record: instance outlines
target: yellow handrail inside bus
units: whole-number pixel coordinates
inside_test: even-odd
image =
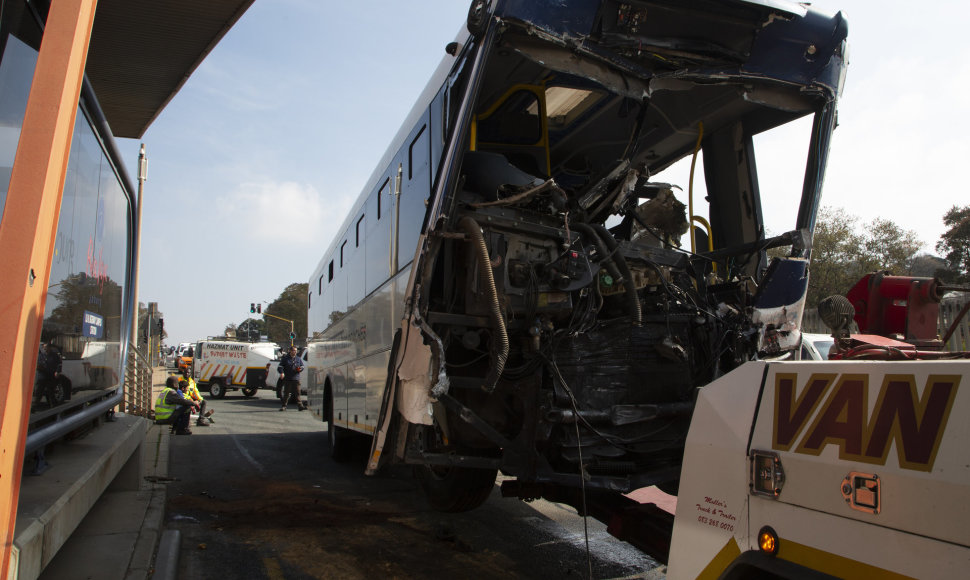
[[[698,215],[694,215],[691,220],[692,224],[695,222],[699,223],[703,226],[705,230],[707,235],[708,247],[708,251],[711,252],[713,251],[713,241],[711,233],[711,228],[709,223],[706,219]]]
[[[701,216],[696,215],[691,217],[691,236],[694,237],[693,228],[693,223],[696,222],[701,224],[705,229],[707,236],[707,244],[709,252],[713,252],[713,238],[709,222]],[[713,273],[717,273],[717,264],[712,262]]]
[[[539,104],[538,116],[541,124],[539,141],[528,144],[516,144],[494,143],[498,145],[504,145],[512,148],[539,147],[543,148],[546,175],[551,174],[551,162],[548,133],[547,110],[545,96],[545,85],[517,84],[505,91],[490,107],[480,114],[473,117],[471,127],[470,142],[470,151],[476,151],[478,146],[477,125],[479,120],[487,119],[497,111],[506,101],[510,97],[516,93],[523,91],[531,93],[536,97]]]
[[[691,162],[688,191],[689,201],[689,206],[688,210],[691,217],[691,224],[695,218],[700,216],[694,216],[693,203],[693,187],[695,166],[698,153],[701,147],[703,135],[703,122],[698,122],[698,135]],[[696,253],[696,242],[693,227],[690,227],[690,247],[691,253]],[[709,224],[708,226],[708,240],[711,240]]]

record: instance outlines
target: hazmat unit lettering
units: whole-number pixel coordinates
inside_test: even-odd
[[[208,350],[207,356],[232,359],[247,359],[247,346],[243,344],[237,345],[226,345],[210,346]]]

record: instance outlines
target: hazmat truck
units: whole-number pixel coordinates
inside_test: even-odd
[[[214,398],[223,398],[228,390],[241,390],[246,397],[253,397],[259,389],[267,387],[266,380],[270,363],[279,347],[275,342],[251,343],[222,340],[207,340],[198,342],[195,346],[191,373],[201,390],[207,390]]]

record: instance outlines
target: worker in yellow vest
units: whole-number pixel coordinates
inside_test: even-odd
[[[189,427],[189,419],[192,409],[197,407],[195,402],[185,397],[182,385],[181,386],[176,376],[170,376],[166,381],[166,387],[161,392],[155,402],[155,419],[157,424],[172,424],[172,431],[177,435],[191,435],[192,433]]]
[[[199,416],[196,422],[196,426],[208,426],[210,422],[215,422],[210,418],[214,411],[210,410],[206,411],[206,402],[200,392],[193,378],[189,377],[187,372],[184,372],[182,377],[179,378],[179,382],[184,385],[185,397],[196,403],[199,409]]]

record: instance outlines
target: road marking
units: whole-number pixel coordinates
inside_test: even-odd
[[[253,458],[251,454],[247,451],[239,441],[235,434],[230,434],[231,439],[239,451],[244,457],[249,462],[256,467],[260,474],[264,474],[264,469],[262,465]]]

